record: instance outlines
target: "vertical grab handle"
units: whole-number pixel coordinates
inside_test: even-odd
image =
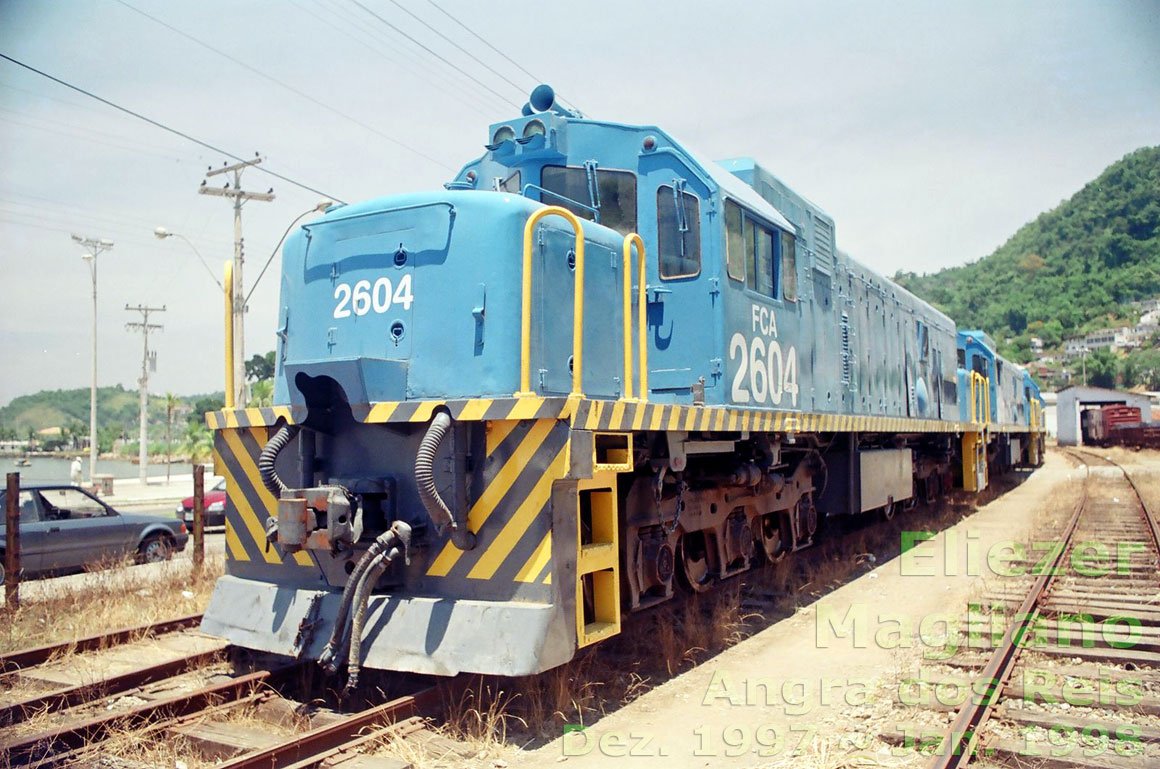
[[[645,282],[645,246],[638,233],[631,233],[625,236],[623,244],[623,308],[624,330],[623,336],[624,356],[624,392],[626,400],[636,400],[633,395],[632,316],[631,308],[632,262],[632,246],[636,245],[638,260],[638,301],[639,347],[638,351],[640,374],[639,400],[646,401],[648,396],[647,377],[646,287]]]
[[[572,212],[560,206],[547,206],[538,210],[530,216],[525,224],[523,238],[521,324],[520,390],[515,393],[515,397],[531,397],[535,395],[531,388],[530,375],[530,347],[532,288],[532,258],[533,236],[535,225],[543,218],[554,215],[563,217],[569,222],[575,234],[575,268],[573,348],[573,369],[571,398],[582,397],[582,373],[584,294],[584,241],[582,223]]]

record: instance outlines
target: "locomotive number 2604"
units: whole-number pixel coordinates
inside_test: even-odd
[[[754,304],[751,313],[753,337],[748,339],[742,332],[735,333],[730,340],[729,349],[730,362],[738,361],[737,368],[732,384],[731,397],[733,402],[780,405],[788,398],[788,406],[796,408],[798,399],[798,365],[796,348],[792,345],[784,349],[778,341],[776,321],[773,313],[769,308]]]

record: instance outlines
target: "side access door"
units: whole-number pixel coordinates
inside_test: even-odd
[[[642,170],[647,162],[657,162],[661,167],[649,170],[641,199],[641,234],[647,245],[647,317],[649,341],[648,364],[649,398],[664,402],[690,402],[703,379],[707,391],[721,387],[724,381],[723,362],[713,342],[719,335],[722,313],[722,292],[719,280],[720,248],[715,239],[703,236],[709,231],[714,204],[707,187],[685,166],[670,156],[649,156],[642,160]],[[721,400],[720,394],[707,400]]]

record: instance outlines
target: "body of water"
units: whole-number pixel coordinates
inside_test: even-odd
[[[71,459],[63,458],[29,457],[31,465],[26,467],[15,466],[16,457],[0,457],[0,474],[11,472],[20,472],[22,484],[70,482]],[[130,461],[115,459],[97,459],[97,474],[110,474],[117,478],[139,478],[139,467]],[[149,464],[146,471],[150,477],[165,476],[166,468],[164,464]],[[191,466],[184,464],[174,464],[170,472],[175,475],[188,474],[192,472]],[[86,483],[89,479],[89,460],[86,455],[82,460],[83,473]]]

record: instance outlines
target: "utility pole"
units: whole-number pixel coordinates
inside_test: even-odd
[[[92,308],[93,312],[91,389],[90,394],[90,420],[89,441],[90,445],[89,480],[90,485],[95,483],[95,474],[98,451],[97,422],[97,257],[103,251],[111,249],[114,245],[113,241],[106,239],[98,239],[72,234],[71,239],[85,247],[87,252],[81,257],[89,264],[92,284]]]
[[[240,407],[245,407],[248,400],[248,389],[244,374],[244,327],[245,297],[242,272],[244,257],[241,217],[242,206],[246,201],[255,200],[266,202],[274,201],[273,187],[264,193],[243,191],[240,182],[243,171],[262,162],[261,157],[255,152],[255,159],[209,169],[206,174],[207,178],[219,175],[233,173],[233,183],[227,181],[224,187],[210,187],[204,179],[198,193],[233,199],[235,245],[232,276],[233,316],[233,334],[234,346],[232,363],[234,374],[234,402]]]
[[[156,369],[156,353],[150,356],[148,340],[149,332],[162,330],[162,325],[149,323],[149,313],[154,312],[165,312],[165,306],[157,308],[140,305],[134,307],[127,304],[124,310],[139,312],[142,316],[142,322],[130,322],[126,324],[126,331],[141,331],[143,338],[143,359],[141,377],[139,381],[140,387],[139,477],[143,485],[147,482],[147,468],[148,456],[147,433],[148,375],[150,368]]]

